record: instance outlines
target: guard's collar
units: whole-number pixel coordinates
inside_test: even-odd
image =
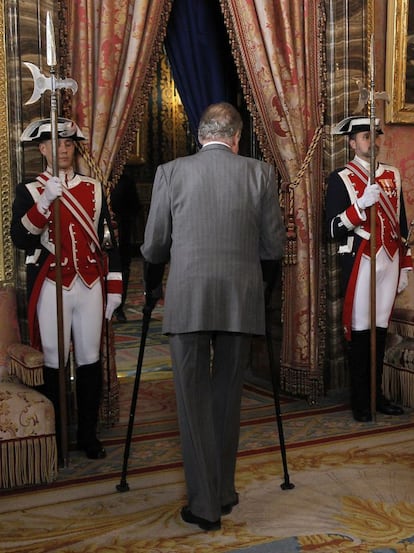
[[[63,183],[71,181],[74,177],[75,173],[72,167],[66,171],[62,170],[59,170],[59,178],[61,179]],[[47,173],[51,175],[53,175],[53,171],[49,166],[47,169]]]

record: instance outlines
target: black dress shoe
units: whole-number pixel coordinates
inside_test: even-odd
[[[221,514],[223,515],[227,515],[231,513],[233,507],[239,504],[239,498],[237,493],[236,495],[236,499],[233,501],[227,504],[221,506]]]
[[[362,422],[371,422],[372,420],[372,416],[369,410],[360,410],[354,409],[353,412],[353,417],[355,421]]]
[[[377,411],[383,414],[396,416],[404,414],[404,410],[400,407],[389,402],[381,402],[377,404]]]
[[[181,518],[186,522],[192,524],[196,524],[202,529],[206,531],[213,531],[221,529],[221,520],[219,519],[216,521],[210,521],[206,519],[197,516],[193,514],[190,510],[188,506],[184,506],[181,510]]]

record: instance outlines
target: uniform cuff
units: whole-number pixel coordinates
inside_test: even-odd
[[[122,277],[122,273],[120,272],[109,272],[106,277],[107,293],[123,294],[122,293],[123,289]]]
[[[366,220],[366,216],[362,213],[356,204],[352,204],[341,214],[340,218],[344,225],[348,229],[353,229],[358,226],[364,221]]]
[[[37,235],[41,234],[48,220],[48,214],[41,214],[37,208],[37,204],[34,204],[22,218],[22,223],[25,228],[32,234]]]

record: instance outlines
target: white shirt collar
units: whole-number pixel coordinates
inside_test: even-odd
[[[369,169],[370,167],[370,162],[367,161],[356,155],[354,158],[354,160],[360,164],[360,165],[366,169]]]
[[[204,148],[206,146],[213,145],[213,144],[217,145],[217,144],[226,146],[227,148],[231,149],[231,147],[227,144],[223,142],[219,141],[209,141],[209,142],[203,145],[202,148]]]

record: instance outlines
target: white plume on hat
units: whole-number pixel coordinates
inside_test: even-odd
[[[52,134],[51,119],[44,119],[36,120],[30,123],[23,132],[20,138],[20,142],[29,142],[46,140],[50,139]],[[69,138],[75,140],[85,140],[85,137],[76,123],[69,119],[59,117],[57,128],[59,138]]]

